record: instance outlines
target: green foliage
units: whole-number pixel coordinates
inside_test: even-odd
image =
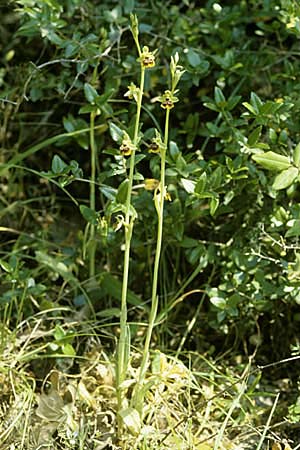
[[[251,261],[256,257],[256,272],[269,270],[274,278],[274,250],[294,245],[290,241],[297,233],[298,216],[295,202],[299,160],[298,111],[293,55],[297,26],[295,4],[284,1],[278,9],[273,1],[259,5],[236,1],[231,5],[205,5],[195,8],[179,4],[163,10],[159,22],[156,16],[160,2],[154,2],[152,21],[147,15],[147,4],[143,2],[128,2],[110,9],[110,2],[80,4],[74,0],[70,2],[12,2],[17,8],[14,17],[15,29],[4,68],[3,95],[19,104],[24,123],[28,120],[22,110],[29,99],[28,110],[39,102],[40,113],[33,122],[40,125],[36,142],[46,140],[52,132],[46,117],[48,109],[59,134],[63,128],[72,135],[52,143],[60,148],[47,150],[48,167],[39,163],[39,149],[30,161],[38,170],[42,167],[45,180],[58,181],[58,185],[65,188],[71,184],[76,196],[80,194],[88,177],[87,162],[82,150],[90,148],[88,133],[75,133],[89,128],[89,123],[78,115],[95,113],[95,136],[98,154],[96,187],[97,207],[95,212],[81,201],[80,213],[90,225],[97,227],[101,217],[105,217],[109,232],[102,236],[109,244],[98,250],[99,270],[109,251],[115,261],[119,259],[120,238],[115,221],[126,200],[125,168],[117,148],[122,143],[133,106],[131,100],[120,101],[136,65],[134,53],[125,48],[131,37],[125,33],[128,14],[136,8],[139,12],[139,33],[151,48],[153,35],[160,36],[155,45],[161,62],[178,50],[185,70],[181,82],[182,102],[176,107],[166,170],[167,182],[172,200],[165,208],[165,260],[181,261],[178,280],[184,280],[198,263],[203,265],[203,288],[222,290],[225,299],[255,296],[256,288],[249,286],[249,272],[237,282],[223,283],[232,277],[234,255],[241,253]],[[158,176],[158,157],[145,153],[151,138],[151,129],[160,128],[161,112],[155,103],[149,103],[143,112],[144,136],[140,135],[141,151],[136,162],[140,168],[134,178],[142,184],[145,171],[154,179]],[[133,208],[138,217],[133,245],[137,248],[152,235],[156,222],[151,195],[140,189],[133,197]],[[8,54],[12,48],[17,53],[21,37],[31,46],[39,36],[45,48],[38,64],[24,64]],[[32,128],[30,124],[19,131],[17,154],[12,155],[11,161],[21,161],[23,148],[30,150]],[[137,258],[135,271],[131,276],[132,287],[142,296],[148,295],[147,287],[136,283],[142,273],[149,278],[149,267]],[[146,81],[148,95],[159,97],[166,84],[164,77],[160,80],[153,68]],[[210,324],[226,320],[224,313],[225,303],[211,301]],[[284,291],[286,279],[282,279],[282,268],[294,263],[293,251],[287,250],[278,268],[279,284]],[[229,316],[229,324],[234,322],[233,317],[248,314],[248,307],[241,301],[233,300],[236,304]],[[14,148],[13,122],[7,121],[7,148]],[[216,275],[210,286],[205,287],[205,272],[213,267]],[[286,221],[280,222],[275,218],[277,209],[285,203]],[[10,73],[19,71],[13,91]],[[90,17],[90,22],[79,20],[80,10]],[[279,35],[282,58],[278,58],[276,39]],[[258,167],[277,171],[273,178]],[[4,103],[7,117],[11,115],[9,104]],[[253,247],[253,235],[257,236],[258,245]],[[65,108],[65,101],[71,101],[71,108]],[[166,284],[174,287],[174,281],[166,280]],[[7,183],[12,187],[13,179],[7,178]],[[127,129],[132,136],[133,124]],[[106,131],[108,125],[113,142]],[[168,37],[164,30],[168,22]],[[186,242],[193,242],[192,246],[186,247]],[[123,47],[118,46],[122,36]],[[272,248],[267,242],[276,242]],[[100,77],[94,78],[95,69]],[[25,171],[27,178],[34,177]]]
[[[1,241],[0,258],[0,310],[4,321],[16,326],[23,320],[47,310],[66,307],[87,318],[92,311],[104,322],[119,317],[122,287],[123,229],[125,212],[134,223],[131,247],[128,298],[131,336],[138,336],[138,323],[145,320],[149,311],[147,301],[151,296],[153,243],[158,221],[153,193],[148,187],[160,178],[160,155],[150,151],[157,134],[163,136],[165,89],[169,86],[168,61],[178,52],[184,71],[180,83],[180,94],[173,89],[170,140],[166,160],[166,183],[170,200],[165,202],[162,253],[158,291],[162,321],[157,327],[156,345],[176,351],[187,323],[191,325],[185,339],[186,348],[202,352],[212,348],[219,353],[231,341],[237,350],[252,351],[254,341],[258,343],[257,359],[288,357],[290,348],[298,343],[300,288],[299,249],[300,224],[299,189],[300,147],[299,57],[299,6],[293,0],[275,1],[190,2],[130,1],[125,2],[64,0],[14,0],[3,8],[0,41],[2,53],[0,72],[1,103],[0,218]],[[135,137],[135,116],[138,88],[132,84],[138,76],[137,56],[129,30],[130,13],[138,14],[139,26],[134,32],[148,48],[156,49],[157,66],[146,71],[145,82],[146,100],[141,111],[141,120]],[[66,356],[78,351],[71,335],[60,336],[56,332],[52,340],[57,352]],[[131,205],[127,210],[129,159],[119,152],[122,147],[136,150]],[[91,181],[91,130],[95,130],[95,179]],[[138,429],[135,413],[129,408],[124,416],[131,428]],[[181,297],[186,292],[202,291],[203,300]],[[88,258],[95,251],[95,274],[87,268]],[[65,312],[55,326],[64,332]],[[298,418],[297,404],[289,409],[291,417]],[[94,187],[94,202],[90,200],[90,186]],[[91,253],[92,240],[98,244]]]

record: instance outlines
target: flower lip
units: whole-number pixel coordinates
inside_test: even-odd
[[[124,156],[130,156],[136,148],[136,147],[131,140],[127,133],[124,133],[125,135],[124,139],[123,139],[119,149],[121,154]]]
[[[161,103],[161,107],[164,109],[171,109],[174,107],[174,103],[178,101],[178,98],[173,94],[177,92],[178,91],[171,92],[170,90],[166,90],[162,96],[158,97],[158,99]]]
[[[147,56],[143,58],[142,63],[144,67],[153,67],[155,64],[155,60],[154,56],[150,55],[152,56]]]
[[[152,153],[159,153],[160,151],[160,147],[156,142],[152,142],[149,147],[149,152]]]
[[[155,66],[155,52],[151,52],[147,46],[144,46],[141,54],[139,59],[138,59],[141,63],[142,67],[146,68],[150,68]]]
[[[161,107],[165,109],[170,109],[174,107],[174,103],[172,99],[168,97],[166,97],[164,101],[161,103]]]
[[[129,147],[131,146],[124,144],[123,143],[120,147],[120,153],[124,156],[130,156],[132,152],[132,148]]]

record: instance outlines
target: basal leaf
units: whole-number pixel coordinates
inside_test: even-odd
[[[123,422],[133,435],[138,435],[140,431],[141,427],[141,421],[140,416],[137,410],[131,407],[128,408],[120,411],[120,413],[119,413],[122,418]]]

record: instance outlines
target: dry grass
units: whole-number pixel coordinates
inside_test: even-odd
[[[249,366],[240,364],[235,368],[213,363],[208,359],[195,354],[184,355],[187,365],[158,351],[154,351],[146,382],[147,390],[142,426],[129,414],[125,421],[127,425],[121,442],[116,440],[116,412],[115,371],[112,357],[93,333],[86,333],[84,356],[71,358],[61,355],[50,354],[47,342],[52,334],[43,321],[35,319],[21,324],[14,334],[6,328],[2,329],[0,384],[0,434],[1,450],[28,450],[49,449],[53,450],[70,449],[74,450],[129,449],[143,450],[152,449],[188,449],[207,450],[242,449],[267,448],[268,438],[275,439],[279,437],[273,430],[271,423],[265,426],[274,400],[271,395],[261,400],[257,375]],[[138,374],[140,355],[135,353],[131,358],[130,375],[126,382],[128,400]],[[80,336],[83,324],[72,322],[72,330]],[[39,371],[45,374],[39,378]]]

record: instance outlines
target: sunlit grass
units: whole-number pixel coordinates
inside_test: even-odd
[[[0,437],[3,449],[33,450],[38,448],[65,449],[107,448],[124,449],[188,449],[211,450],[260,448],[276,435],[269,424],[277,402],[269,392],[270,406],[258,406],[259,385],[255,388],[253,383],[258,371],[247,367],[241,372],[242,367],[229,367],[224,361],[217,364],[210,358],[202,358],[192,353],[182,354],[186,364],[157,350],[153,352],[151,369],[146,378],[147,390],[144,401],[144,425],[139,430],[134,422],[126,422],[122,438],[117,441],[117,396],[115,386],[115,371],[111,356],[93,332],[93,324],[70,323],[75,337],[85,341],[85,350],[81,357],[48,352],[53,336],[53,330],[37,316],[26,322],[12,335],[7,329],[3,330],[0,379],[1,391],[1,420]],[[139,353],[132,355],[129,366],[128,393],[137,380]],[[62,369],[51,368],[39,379],[40,364],[43,360],[51,364],[54,358]],[[265,425],[269,413],[271,418],[266,429]],[[88,327],[89,333],[84,332]],[[274,407],[271,413],[272,402]]]

